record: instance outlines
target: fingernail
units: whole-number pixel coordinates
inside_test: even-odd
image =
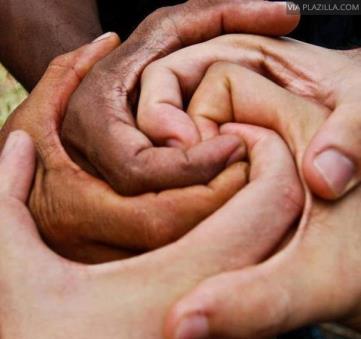
[[[208,321],[206,317],[202,315],[192,315],[182,320],[177,327],[175,339],[203,339],[208,338],[209,334],[209,326]]]
[[[348,187],[348,185],[354,176],[356,171],[354,163],[347,157],[335,149],[328,149],[317,156],[314,161],[314,165],[318,170],[321,175],[332,190],[336,195],[342,194]]]
[[[93,43],[98,42],[102,40],[106,39],[114,35],[116,33],[112,32],[108,32],[96,38],[93,42]]]
[[[17,131],[13,131],[15,132],[10,133],[6,141],[1,154],[1,157],[4,157],[8,155],[14,151],[23,132]]]

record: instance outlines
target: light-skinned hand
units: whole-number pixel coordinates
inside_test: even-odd
[[[360,249],[361,231],[359,227],[361,188],[357,188],[341,200],[331,203],[311,196],[306,187],[307,197],[302,218],[293,237],[283,244],[279,252],[263,263],[240,270],[226,272],[203,282],[174,306],[169,316],[166,331],[169,338],[179,339],[222,338],[254,338],[271,337],[305,325],[325,321],[339,321],[361,330],[361,257]],[[189,113],[194,120],[203,139],[222,134],[244,135],[244,124],[271,129],[281,135],[290,147],[301,175],[303,158],[310,141],[329,116],[330,110],[313,101],[294,95],[261,75],[239,65],[228,63],[217,63],[210,67],[190,102]],[[268,228],[267,222],[263,227]]]

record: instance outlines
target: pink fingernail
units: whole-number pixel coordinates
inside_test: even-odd
[[[351,160],[336,149],[328,149],[317,156],[314,161],[314,164],[317,169],[326,182],[335,194],[340,195],[347,189],[350,182],[353,178],[356,172],[356,168],[354,164]]]
[[[98,42],[100,41],[108,38],[114,35],[116,33],[112,32],[108,32],[98,37],[94,40],[93,39],[93,44],[94,42]]]
[[[209,326],[208,321],[206,317],[202,315],[192,315],[182,320],[179,324],[177,328],[175,338],[178,339],[203,339],[208,338],[209,334]]]

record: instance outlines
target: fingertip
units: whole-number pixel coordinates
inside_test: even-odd
[[[204,154],[208,155],[214,161],[220,161],[226,165],[230,165],[234,163],[243,159],[246,153],[246,149],[245,144],[239,136],[235,135],[221,135],[211,139],[203,142],[199,145],[200,149],[202,147]]]
[[[329,149],[317,154],[307,153],[304,159],[302,167],[305,179],[312,192],[323,199],[332,200],[338,199],[351,189],[355,182],[355,175],[356,169],[354,163],[346,157],[337,151]]]
[[[165,146],[178,148],[184,150],[188,149],[200,142],[200,135],[196,126],[187,114],[181,109],[171,104],[159,103],[155,105],[148,105],[147,107],[145,102],[143,102],[142,107],[138,110],[137,123],[141,131],[147,135],[153,143],[159,146]]]
[[[172,307],[166,319],[164,330],[165,336],[168,339],[207,339],[210,333],[210,327],[209,320],[205,312],[202,311],[201,302],[198,302],[197,297],[194,302],[192,294],[186,296]]]
[[[300,9],[298,5],[295,3],[291,1],[276,1],[271,3],[275,6],[280,13],[285,17],[285,21],[280,21],[279,29],[280,31],[280,35],[286,35],[290,33],[297,27],[300,22],[301,17],[300,13]]]
[[[209,336],[209,325],[207,317],[201,314],[193,314],[195,315],[190,315],[181,320],[175,328],[174,332],[172,334],[172,338],[177,339],[207,339]]]
[[[102,43],[107,42],[120,43],[120,38],[118,34],[114,32],[109,32],[105,33],[93,40],[92,43],[97,43],[101,42]]]

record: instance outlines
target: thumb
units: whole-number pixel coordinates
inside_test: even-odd
[[[3,149],[0,159],[0,269],[5,271],[7,277],[11,272],[19,270],[18,260],[24,261],[24,258],[32,260],[39,254],[39,249],[43,254],[45,246],[41,240],[33,220],[25,204],[33,178],[35,162],[35,150],[31,139],[24,131],[16,131],[11,133]],[[23,265],[19,265],[24,269]]]
[[[3,144],[5,136],[9,134],[15,125],[17,129],[22,129],[28,133],[35,140],[46,140],[45,147],[43,142],[37,142],[36,147],[42,159],[47,159],[49,163],[57,163],[60,158],[58,150],[62,149],[58,134],[53,132],[59,130],[62,119],[72,94],[77,88],[82,80],[94,65],[118,46],[120,42],[118,36],[114,33],[110,33],[99,38],[93,42],[66,54],[59,56],[52,61],[42,78],[32,92],[28,98],[8,120],[6,124],[1,131],[0,136],[0,143]],[[48,122],[44,125],[44,121]]]
[[[15,131],[10,134],[3,148],[0,158],[0,199],[8,199],[12,198],[18,200],[23,203],[27,200],[34,173],[35,161],[35,152],[33,143],[30,137],[24,131]]]
[[[361,111],[358,104],[354,104],[347,104],[340,105],[328,119],[313,139],[305,155],[303,166],[305,177],[311,190],[322,198],[333,199],[341,197],[361,181],[361,139],[360,135],[361,125]]]
[[[64,111],[67,105],[71,95],[75,90],[83,79],[94,65],[105,57],[117,47],[119,46],[120,42],[118,35],[110,32],[103,35],[98,38],[91,43],[83,46],[73,51],[57,57],[52,61],[41,80],[35,88],[29,100],[33,98],[37,99],[38,97],[43,98],[45,94],[48,99],[50,93],[54,98],[59,104],[60,111]],[[54,103],[52,100],[44,100],[44,102]]]
[[[271,337],[289,331],[307,324],[335,318],[340,309],[339,304],[336,308],[333,296],[338,287],[331,288],[330,284],[334,284],[333,279],[325,268],[322,277],[319,273],[320,268],[306,260],[299,259],[284,253],[263,264],[238,271],[229,272],[209,279],[199,285],[196,289],[186,296],[172,309],[167,319],[165,331],[167,338],[178,339],[197,339],[214,337],[229,338],[256,338]]]

